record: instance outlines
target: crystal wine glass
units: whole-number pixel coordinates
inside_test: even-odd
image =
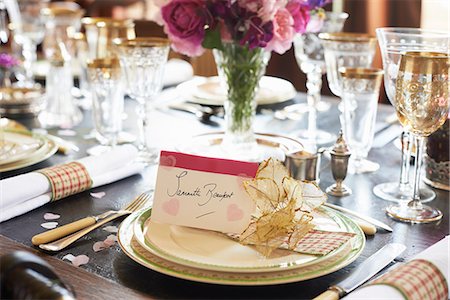
[[[17,0],[20,12],[20,21],[11,25],[14,35],[14,41],[21,46],[22,50],[24,74],[21,74],[23,78],[19,78],[18,85],[25,87],[30,87],[34,86],[33,70],[32,68],[37,59],[37,45],[43,41],[45,33],[45,26],[43,18],[41,14],[42,9],[48,6],[49,0]]]
[[[147,163],[155,163],[158,157],[158,152],[151,144],[149,137],[149,121],[150,114],[153,109],[153,98],[159,93],[162,88],[163,82],[162,83],[165,63],[167,62],[169,50],[169,42],[167,39],[150,37],[151,38],[119,39],[115,39],[114,43],[117,49],[117,53],[120,59],[121,65],[124,72],[127,84],[129,96],[138,102],[137,112],[139,121],[139,143],[140,159]]]
[[[403,221],[414,223],[423,223],[435,221],[442,218],[442,212],[435,208],[424,205],[420,202],[419,188],[424,139],[443,125],[447,118],[449,111],[450,83],[449,73],[450,65],[450,56],[444,53],[432,52],[407,52],[401,55],[399,69],[397,74],[395,104],[398,118],[404,129],[413,135],[416,143],[413,193],[412,200],[407,203],[403,202],[389,206],[386,211],[390,217]]]
[[[302,138],[309,140],[314,144],[325,144],[336,139],[334,135],[325,131],[317,129],[317,111],[326,110],[329,108],[329,104],[321,100],[320,92],[322,85],[322,76],[326,70],[322,43],[317,34],[323,32],[338,32],[342,30],[344,23],[348,17],[348,13],[342,13],[326,12],[323,24],[319,31],[300,34],[295,37],[294,42],[295,57],[300,68],[307,76],[307,108],[309,112],[308,125],[308,129],[299,131],[298,135]],[[319,18],[317,14],[311,17]],[[303,110],[301,106],[298,110]]]
[[[384,84],[387,96],[391,103],[395,106],[395,89],[401,53],[407,51],[429,51],[448,52],[450,45],[450,33],[416,28],[378,28],[376,31],[381,52],[384,71],[385,69]],[[412,186],[409,181],[409,165],[411,149],[410,145],[412,144],[409,133],[405,132],[402,135],[402,152],[400,176],[400,181],[381,183],[374,187],[373,191],[375,195],[382,199],[390,201],[407,201],[411,198],[412,192]],[[420,187],[420,197],[422,202],[430,201],[435,198],[435,193],[431,189],[424,187]]]
[[[117,57],[96,59],[87,62],[88,74],[92,97],[93,107],[92,113],[96,132],[99,135],[98,139],[102,144],[91,148],[86,151],[92,155],[97,155],[107,151],[116,146],[119,133],[121,129],[122,117],[124,106],[124,91],[120,65]]]

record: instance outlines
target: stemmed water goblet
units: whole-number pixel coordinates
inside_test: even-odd
[[[407,52],[401,55],[399,68],[396,82],[395,105],[398,118],[404,129],[414,136],[416,146],[415,153],[414,183],[412,200],[407,203],[404,201],[388,207],[386,211],[390,217],[406,222],[419,223],[433,222],[442,218],[442,212],[432,207],[424,205],[420,200],[419,189],[424,139],[443,125],[447,118],[449,111],[450,83],[449,73],[450,67],[450,57],[447,53],[429,52]]]
[[[412,51],[427,51],[448,52],[450,45],[450,33],[416,28],[378,28],[376,31],[381,52],[384,71],[385,69],[384,84],[387,96],[391,103],[395,106],[396,82],[398,71],[401,52]],[[408,132],[404,132],[401,137],[402,143],[402,154],[400,176],[400,180],[391,182],[382,183],[375,186],[373,190],[374,194],[383,200],[394,201],[407,201],[411,198],[412,192],[412,187],[409,181],[409,166],[412,141]],[[431,189],[424,187],[420,187],[420,197],[422,202],[430,201],[435,198],[435,193]]]
[[[342,68],[370,68],[375,54],[376,38],[370,35],[359,33],[338,32],[336,33],[322,33],[318,35],[323,44],[327,78],[330,89],[335,96],[342,97],[342,93],[343,81],[338,69]],[[367,160],[359,161],[358,169],[368,172],[376,171],[380,166]],[[340,119],[342,128],[346,127],[345,123],[348,121],[345,118],[346,114],[342,112]],[[339,111],[344,112],[344,106],[342,101],[339,106]],[[349,170],[351,172],[356,170],[355,166],[350,165]],[[352,164],[356,161],[353,160],[349,162]]]
[[[49,0],[17,0],[20,12],[20,21],[16,23],[11,23],[11,29],[13,30],[14,40],[22,49],[24,74],[19,74],[19,81],[17,84],[24,87],[31,87],[35,85],[33,77],[33,70],[32,68],[37,59],[37,45],[43,41],[45,33],[45,26],[43,18],[41,14],[42,9],[48,6]]]
[[[318,36],[319,33],[328,32],[340,32],[344,25],[344,23],[348,17],[348,13],[342,13],[326,12],[322,26],[318,31],[312,32],[306,32],[295,37],[294,42],[295,57],[300,68],[307,76],[307,103],[306,105],[309,112],[308,125],[308,130],[301,130],[298,134],[300,137],[312,142],[312,144],[324,144],[335,140],[335,136],[325,131],[317,129],[317,111],[326,110],[329,108],[329,104],[321,100],[320,94],[322,85],[322,76],[326,70],[322,43]],[[318,20],[310,20],[310,23],[321,22]],[[318,19],[318,14],[311,17]]]
[[[139,122],[139,145],[140,159],[144,162],[149,163],[155,163],[158,157],[158,152],[151,143],[149,135],[150,120],[149,120],[151,112],[154,109],[153,104],[154,97],[159,93],[163,85],[163,77],[164,67],[168,59],[169,47],[169,43],[168,39],[150,37],[148,38],[122,39],[116,39],[113,41],[116,46],[117,51],[126,80],[129,96],[138,102],[137,111]]]

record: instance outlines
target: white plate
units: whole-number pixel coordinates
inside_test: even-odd
[[[3,130],[3,138],[0,142],[0,166],[7,164],[9,164],[28,157],[36,153],[43,147],[46,145],[46,140],[41,136],[28,134],[27,132],[19,131]]]
[[[177,90],[180,97],[187,101],[205,105],[223,105],[226,99],[226,93],[225,89],[221,87],[219,79],[217,76],[213,77],[202,77],[196,76],[196,77],[177,86]],[[260,83],[260,87],[257,92],[256,99],[257,104],[261,105],[278,103],[293,99],[296,95],[296,91],[293,85],[288,81],[280,78],[268,76],[262,76]]]
[[[252,247],[243,245],[218,232],[198,229],[181,226],[153,222],[148,214],[144,212],[135,224],[134,229],[135,238],[144,249],[155,255],[172,262],[194,268],[225,272],[250,273],[273,272],[304,267],[324,262],[346,251],[348,245],[344,245],[324,256],[310,255],[284,250],[275,250],[269,258],[264,257]],[[313,215],[317,230],[358,232],[352,228],[332,210],[321,209]]]
[[[351,220],[346,217],[339,214],[341,219],[346,223],[350,230],[356,232],[357,236],[352,239],[352,243],[347,243],[346,251],[342,251],[337,255],[330,259],[319,263],[298,268],[268,272],[242,273],[217,271],[194,268],[169,261],[157,256],[143,248],[136,240],[133,233],[133,228],[143,212],[136,212],[127,217],[121,224],[118,234],[119,245],[124,253],[133,260],[145,267],[150,269],[170,276],[200,282],[219,284],[249,286],[282,284],[292,282],[297,282],[319,277],[336,271],[346,266],[355,260],[361,253],[364,248],[365,243],[365,239],[364,235],[358,226]],[[148,215],[152,211],[146,211]]]

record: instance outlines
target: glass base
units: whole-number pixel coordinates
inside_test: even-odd
[[[92,147],[86,150],[87,154],[91,155],[92,156],[98,156],[102,154],[111,150],[112,148],[112,146],[101,145],[97,145]]]
[[[381,166],[377,163],[366,159],[359,160],[361,161],[352,160],[350,159],[348,170],[349,174],[358,174],[369,173],[377,171],[380,167]]]
[[[316,130],[314,133],[308,130],[301,130],[294,134],[297,136],[301,139],[305,140],[308,142],[313,142],[318,145],[322,145],[331,143],[336,141],[337,136],[333,134],[322,130]]]
[[[406,204],[399,205],[392,205],[386,208],[386,213],[392,218],[400,221],[414,223],[425,223],[437,221],[441,219],[443,215],[441,211],[426,205],[422,205],[421,209],[418,209],[410,207]]]
[[[400,202],[409,201],[412,199],[413,191],[412,187],[410,186],[404,191],[400,190],[398,182],[387,182],[389,183],[384,183],[376,185],[373,190],[374,194],[378,197],[382,199],[387,201]],[[420,187],[420,199],[422,203],[426,203],[434,199],[436,196],[435,192],[430,189],[425,187]]]

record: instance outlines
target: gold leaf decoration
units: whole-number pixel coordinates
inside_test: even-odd
[[[265,256],[270,256],[272,251],[286,244],[290,250],[295,249],[299,242],[315,226],[311,223],[313,219],[311,212],[325,202],[326,196],[317,185],[312,183],[299,181],[289,176],[289,172],[280,161],[271,158],[261,163],[254,179],[244,182],[244,186],[247,193],[256,205],[256,211],[249,226],[239,237],[239,241],[243,244],[255,246],[257,250]]]

